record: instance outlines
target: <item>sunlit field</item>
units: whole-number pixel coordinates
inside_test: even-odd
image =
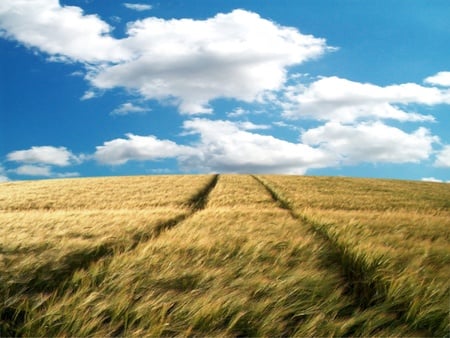
[[[415,327],[425,328],[439,335],[449,333],[450,288],[450,186],[446,184],[381,180],[272,176],[266,176],[261,179],[277,196],[283,205],[292,211],[293,216],[309,224],[339,250],[341,263],[347,274],[352,278],[363,302],[369,304],[384,303],[403,320]]]
[[[54,180],[0,184],[0,283],[1,309],[0,336],[444,336],[448,331],[450,260],[450,185],[417,182],[286,176],[216,175],[188,175]]]

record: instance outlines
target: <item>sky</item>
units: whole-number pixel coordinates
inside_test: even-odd
[[[2,0],[0,4],[0,181],[93,176],[210,173],[260,173],[365,177],[450,182],[450,2],[446,0],[384,0],[368,1],[346,0],[190,0],[138,1],[124,0]]]

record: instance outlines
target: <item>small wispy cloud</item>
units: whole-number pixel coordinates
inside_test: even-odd
[[[135,3],[124,3],[124,6],[129,9],[137,11],[145,11],[150,10],[152,9],[152,5],[147,4]]]
[[[96,97],[96,93],[93,91],[86,91],[82,97],[79,99],[83,101],[91,99],[95,97]]]
[[[444,182],[443,180],[432,177],[425,177],[421,179],[421,181],[426,182],[443,183],[450,183],[450,181],[448,181]]]
[[[111,115],[117,115],[121,116],[138,113],[145,113],[151,111],[151,109],[135,105],[132,103],[128,102],[121,105],[115,109],[111,112]]]
[[[23,176],[45,177],[48,178],[63,178],[78,177],[81,175],[77,172],[61,172],[63,173],[54,172],[50,166],[42,165],[22,165],[15,169],[11,169],[10,172]]]
[[[232,111],[228,113],[227,114],[228,117],[239,117],[247,114],[250,113],[242,108],[242,107],[238,107]]]

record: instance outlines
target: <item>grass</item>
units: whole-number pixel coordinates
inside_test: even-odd
[[[2,184],[0,190],[1,256],[0,277],[6,282],[1,290],[4,299],[1,313],[0,336],[372,336],[425,336],[445,334],[449,320],[442,316],[448,296],[448,276],[449,230],[444,185],[424,185],[424,193],[411,182],[393,182],[394,188],[382,181],[348,180],[348,190],[369,191],[365,201],[355,200],[350,208],[343,208],[338,195],[351,199],[351,191],[346,191],[346,181],[333,193],[321,178],[270,176],[222,175],[218,176],[188,176],[86,179]],[[414,190],[416,202],[406,201],[409,189]],[[44,207],[46,198],[52,201],[50,208]],[[76,190],[80,195],[69,196]]]

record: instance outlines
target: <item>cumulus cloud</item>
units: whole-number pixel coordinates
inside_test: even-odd
[[[49,166],[35,165],[23,165],[11,171],[19,175],[28,176],[32,176],[51,177],[52,175],[51,169]]]
[[[186,168],[204,171],[235,172],[251,172],[260,173],[264,172],[277,173],[289,173],[304,174],[308,168],[319,168],[330,164],[334,161],[328,154],[304,144],[294,143],[279,139],[269,135],[263,135],[251,132],[253,128],[249,128],[245,124],[227,121],[214,121],[206,119],[195,119],[184,122],[184,129],[190,133],[199,135],[199,141],[194,145],[196,150],[193,155],[181,159],[180,164]]]
[[[111,37],[112,27],[95,15],[86,15],[79,6],[61,6],[58,0],[18,0],[0,2],[0,30],[2,35],[48,54],[51,61],[77,61],[88,64],[86,78],[95,89],[124,88],[138,92],[145,98],[168,101],[179,106],[182,113],[211,113],[208,103],[215,98],[232,98],[250,102],[260,99],[265,91],[280,89],[287,79],[287,67],[318,57],[330,49],[324,39],[302,34],[295,28],[281,26],[254,13],[244,10],[235,10],[229,13],[221,13],[207,20],[179,19],[166,20],[153,17],[127,23],[127,36],[121,39]],[[124,3],[126,7],[136,10],[150,9],[151,5]],[[89,99],[95,96],[94,91],[88,91],[81,99]]]
[[[327,50],[325,40],[302,34],[295,28],[283,27],[261,17],[257,14],[243,10],[235,10],[230,13],[217,15],[206,20],[180,19],[166,20],[152,17],[128,24],[128,37],[122,44],[133,51],[135,57],[130,61],[104,68],[88,77],[93,86],[103,89],[122,87],[136,91],[148,99],[169,100],[179,105],[180,111],[184,113],[211,113],[208,102],[216,98],[233,98],[249,102],[256,100],[264,91],[280,89],[286,80],[286,67],[320,56]]]
[[[333,76],[322,78],[308,85],[298,85],[286,87],[285,100],[282,104],[284,109],[284,116],[291,119],[302,118],[311,118],[319,120],[343,122],[353,122],[366,119],[391,119],[401,121],[413,121],[417,122],[434,121],[434,116],[424,115],[413,112],[407,112],[401,107],[410,104],[434,105],[443,103],[450,104],[450,91],[430,87],[426,87],[413,83],[398,84],[383,87],[368,83],[361,83]]]
[[[148,4],[134,3],[124,3],[124,6],[129,9],[137,11],[144,11],[151,10],[152,8],[152,6]]]
[[[19,162],[27,164],[39,164],[48,165],[63,166],[67,166],[73,163],[79,162],[82,160],[82,156],[78,157],[76,156],[65,147],[41,146],[34,146],[30,148],[31,149],[14,151],[8,154],[7,155],[7,160],[10,161]]]
[[[145,113],[151,111],[151,109],[139,106],[136,105],[130,102],[128,102],[121,105],[115,109],[111,112],[111,115],[126,115],[140,113]]]
[[[122,47],[119,40],[115,39],[110,35],[112,28],[97,16],[84,14],[81,8],[74,6],[61,6],[58,0],[14,0],[14,1],[0,1],[0,29],[1,35],[17,40],[29,47],[36,48],[43,52],[51,55],[55,61],[105,62],[115,62],[127,59],[131,56],[129,51]]]
[[[337,155],[343,164],[354,164],[363,162],[416,163],[429,158],[433,150],[432,147],[433,143],[439,141],[437,137],[431,135],[427,129],[422,127],[409,134],[397,128],[386,125],[380,122],[362,123],[355,125],[345,125],[338,122],[329,122],[324,125],[308,130],[302,134],[301,139],[305,144],[318,147],[320,149]]]
[[[304,174],[309,167],[321,167],[331,163],[332,159],[322,151],[314,149],[308,146],[278,139],[268,135],[262,135],[251,131],[268,128],[264,125],[259,125],[248,122],[215,121],[206,119],[194,119],[184,122],[185,134],[198,135],[199,140],[188,146],[180,145],[168,140],[160,140],[153,136],[140,136],[128,134],[126,139],[117,139],[107,142],[98,147],[94,157],[101,163],[116,165],[122,164],[132,160],[146,161],[167,158],[175,158],[179,160],[180,166],[186,170],[205,172],[217,171],[222,172],[258,172],[291,173]]]
[[[309,169],[343,165],[352,165],[360,163],[415,163],[428,159],[433,152],[433,143],[438,142],[438,138],[422,127],[411,133],[406,132],[379,122],[361,123],[354,125],[347,125],[336,122],[329,122],[324,125],[304,131],[300,136],[300,142],[291,142],[268,135],[261,134],[260,130],[267,130],[268,126],[254,124],[250,122],[237,122],[196,118],[183,122],[184,136],[197,136],[196,140],[187,145],[181,145],[169,140],[161,140],[152,135],[144,136],[128,134],[126,139],[121,138],[106,142],[102,146],[98,146],[94,157],[103,164],[119,165],[131,161],[149,161],[170,158],[177,159],[181,168],[188,171],[207,172],[226,172],[285,173],[303,174]]]
[[[434,105],[441,103],[450,103],[450,90],[422,86],[412,83],[399,84],[383,87],[368,83],[361,83],[335,77],[325,77],[309,85],[285,86],[287,80],[304,80],[306,75],[298,74],[287,75],[288,67],[316,58],[333,48],[327,47],[325,39],[303,34],[295,28],[282,26],[255,13],[240,9],[227,13],[221,13],[206,20],[182,19],[167,20],[154,17],[127,23],[126,37],[119,39],[112,37],[113,27],[96,15],[88,15],[78,6],[62,6],[58,0],[17,0],[0,2],[0,36],[16,40],[29,47],[37,49],[49,55],[49,59],[56,62],[77,61],[85,64],[86,78],[92,87],[80,99],[85,100],[95,97],[97,90],[123,88],[138,93],[145,98],[168,102],[177,106],[181,112],[189,114],[213,112],[208,103],[217,98],[231,98],[247,102],[277,100],[273,92],[285,92],[283,104],[284,116],[288,118],[306,117],[326,121],[352,122],[367,119],[392,119],[400,121],[433,121],[433,117],[406,110],[405,106],[412,104]],[[444,71],[425,79],[425,83],[442,86],[450,86],[450,72]],[[125,2],[124,6],[134,10],[150,10],[152,5]],[[243,112],[237,110],[229,115],[236,116]]]
[[[120,138],[105,142],[102,146],[97,146],[94,157],[101,163],[115,165],[123,164],[129,161],[145,161],[176,157],[188,154],[191,152],[191,148],[186,146],[179,145],[174,142],[167,140],[161,140],[153,136],[140,136],[128,133],[126,139]]]
[[[432,76],[426,78],[425,81],[427,83],[435,85],[446,86],[446,87],[450,86],[450,72],[448,71],[441,71],[443,72],[438,72],[438,73]]]
[[[442,150],[438,152],[434,165],[437,167],[450,168],[450,145],[446,145]]]

